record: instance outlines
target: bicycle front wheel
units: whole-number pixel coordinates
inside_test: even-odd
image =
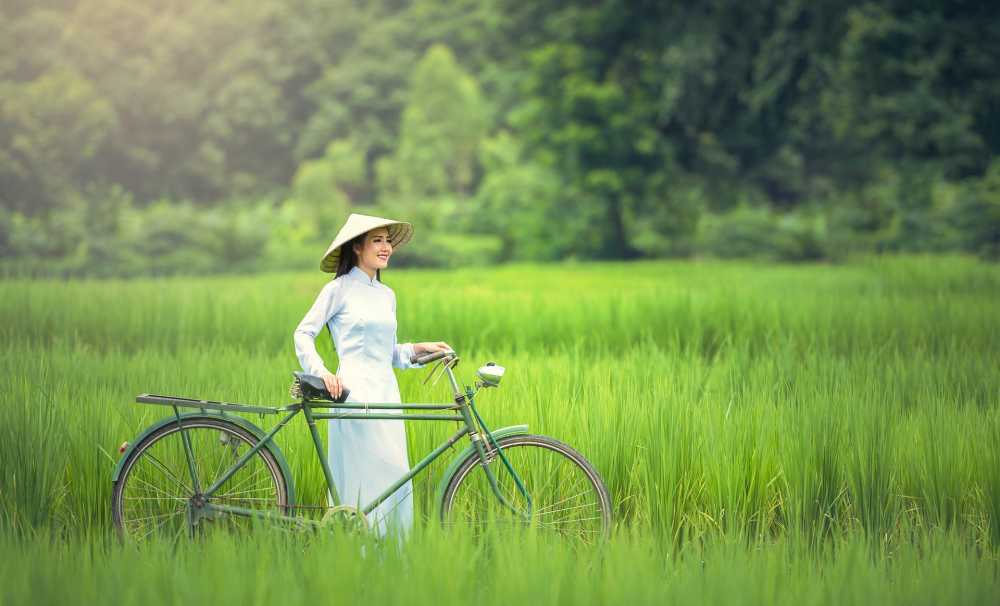
[[[208,488],[259,440],[244,428],[228,420],[208,417],[196,417],[183,419],[183,432],[175,422],[165,425],[142,440],[130,454],[112,491],[112,512],[115,525],[122,537],[137,541],[159,538],[178,539],[198,528],[217,527],[240,531],[250,524],[250,518],[236,515],[221,515],[193,520],[191,509],[202,501],[233,506],[265,513],[284,513],[288,507],[287,482],[276,459],[266,447],[259,450],[209,498],[205,499],[195,490],[184,442],[186,433],[200,491]]]
[[[499,490],[517,511],[531,515],[518,515],[502,504],[493,491],[478,454],[473,453],[462,462],[446,488],[441,505],[441,519],[446,527],[467,527],[477,531],[491,524],[497,526],[529,526],[586,543],[593,543],[605,538],[610,530],[612,515],[611,499],[600,475],[581,454],[569,446],[552,438],[534,435],[519,435],[498,439],[499,445],[524,485],[531,499],[530,507],[491,444],[487,451],[488,466],[496,479]]]

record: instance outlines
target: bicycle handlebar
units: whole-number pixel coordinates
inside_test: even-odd
[[[453,350],[433,352],[427,354],[410,356],[410,362],[414,364],[424,365],[442,358],[456,355]]]

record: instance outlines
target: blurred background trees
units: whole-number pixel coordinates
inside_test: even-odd
[[[254,2],[75,0],[8,1],[0,5],[0,268],[8,274],[125,275],[314,267],[347,212],[384,213],[414,221],[421,237],[398,255],[399,263],[447,266],[512,260],[605,259],[700,255],[796,260],[839,259],[849,252],[967,252],[993,259],[1000,257],[1000,98],[1000,8],[992,2],[812,1],[601,2],[261,0]]]

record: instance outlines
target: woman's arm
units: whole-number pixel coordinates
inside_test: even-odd
[[[315,348],[315,338],[331,317],[337,313],[342,305],[341,288],[342,281],[332,280],[323,287],[313,304],[294,331],[293,338],[297,357],[304,372],[318,376],[331,375]]]

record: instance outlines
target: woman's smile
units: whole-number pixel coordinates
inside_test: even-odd
[[[371,276],[378,270],[386,268],[393,249],[388,231],[385,227],[374,229],[368,232],[359,244],[353,246],[358,259],[358,265]]]
[[[384,249],[375,251],[372,259],[370,263],[377,269],[382,269],[387,267],[389,258],[391,255],[391,249]]]

